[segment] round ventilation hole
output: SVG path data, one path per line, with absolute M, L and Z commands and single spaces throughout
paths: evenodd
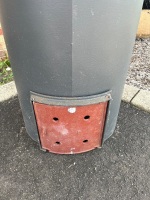
M 83 143 L 87 143 L 89 141 L 87 140 L 83 140 Z
M 54 121 L 58 121 L 59 119 L 56 117 L 53 118 Z
M 87 115 L 83 118 L 86 120 L 88 120 L 90 117 L 91 116 Z
M 56 141 L 58 142 L 54 142 L 59 145 L 60 145 L 60 142 Z

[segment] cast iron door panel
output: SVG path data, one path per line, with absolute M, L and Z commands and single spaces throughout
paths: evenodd
M 101 146 L 105 119 L 107 106 L 107 102 L 100 103 L 91 105 L 79 106 L 72 107 L 48 105 L 35 102 L 33 102 L 34 109 L 38 128 L 41 145 L 42 148 L 54 153 L 63 154 L 72 154 L 85 152 L 96 148 Z

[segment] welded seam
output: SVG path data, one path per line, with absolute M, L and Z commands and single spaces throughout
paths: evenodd
M 70 2 L 72 2 L 71 5 L 71 14 L 72 12 L 71 17 L 71 96 L 73 96 L 73 0 Z

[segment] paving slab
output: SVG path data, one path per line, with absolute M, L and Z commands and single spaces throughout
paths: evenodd
M 0 103 L 0 120 L 1 124 L 0 129 L 0 144 L 1 142 L 0 153 L 1 158 L 0 163 L 0 200 L 4 200 L 8 199 L 15 200 L 130 200 L 149 200 L 150 198 L 150 125 L 150 114 L 146 112 L 137 109 L 130 104 L 122 102 L 116 129 L 113 136 L 106 141 L 101 149 L 97 149 L 87 153 L 76 155 L 58 155 L 50 153 L 45 153 L 39 150 L 38 144 L 30 139 L 26 132 L 18 100 L 18 98 L 13 98 L 13 99 L 6 101 Z
M 147 38 L 150 37 L 150 10 L 142 10 L 140 19 L 137 33 L 137 37 L 143 38 Z
M 0 87 L 0 102 L 2 102 L 6 100 L 10 100 L 8 99 L 15 97 L 17 94 L 17 90 L 15 84 L 15 82 L 13 81 L 11 82 L 10 82 L 1 86 Z
M 128 103 L 132 102 L 131 101 L 134 97 L 139 91 L 139 89 L 133 86 L 125 84 L 123 93 L 122 97 L 122 101 L 123 100 Z
M 131 103 L 138 107 L 139 108 L 146 111 L 150 112 L 150 91 L 142 90 L 140 90 L 138 94 L 134 97 Z

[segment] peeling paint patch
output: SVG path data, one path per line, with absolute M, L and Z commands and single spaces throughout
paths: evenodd
M 69 132 L 66 128 L 64 124 L 58 124 L 60 125 L 56 125 L 54 126 L 53 124 L 53 126 L 54 130 L 62 134 L 63 135 L 67 135 Z
M 76 108 L 74 106 L 73 108 L 69 108 L 68 111 L 70 113 L 75 113 L 76 112 Z

